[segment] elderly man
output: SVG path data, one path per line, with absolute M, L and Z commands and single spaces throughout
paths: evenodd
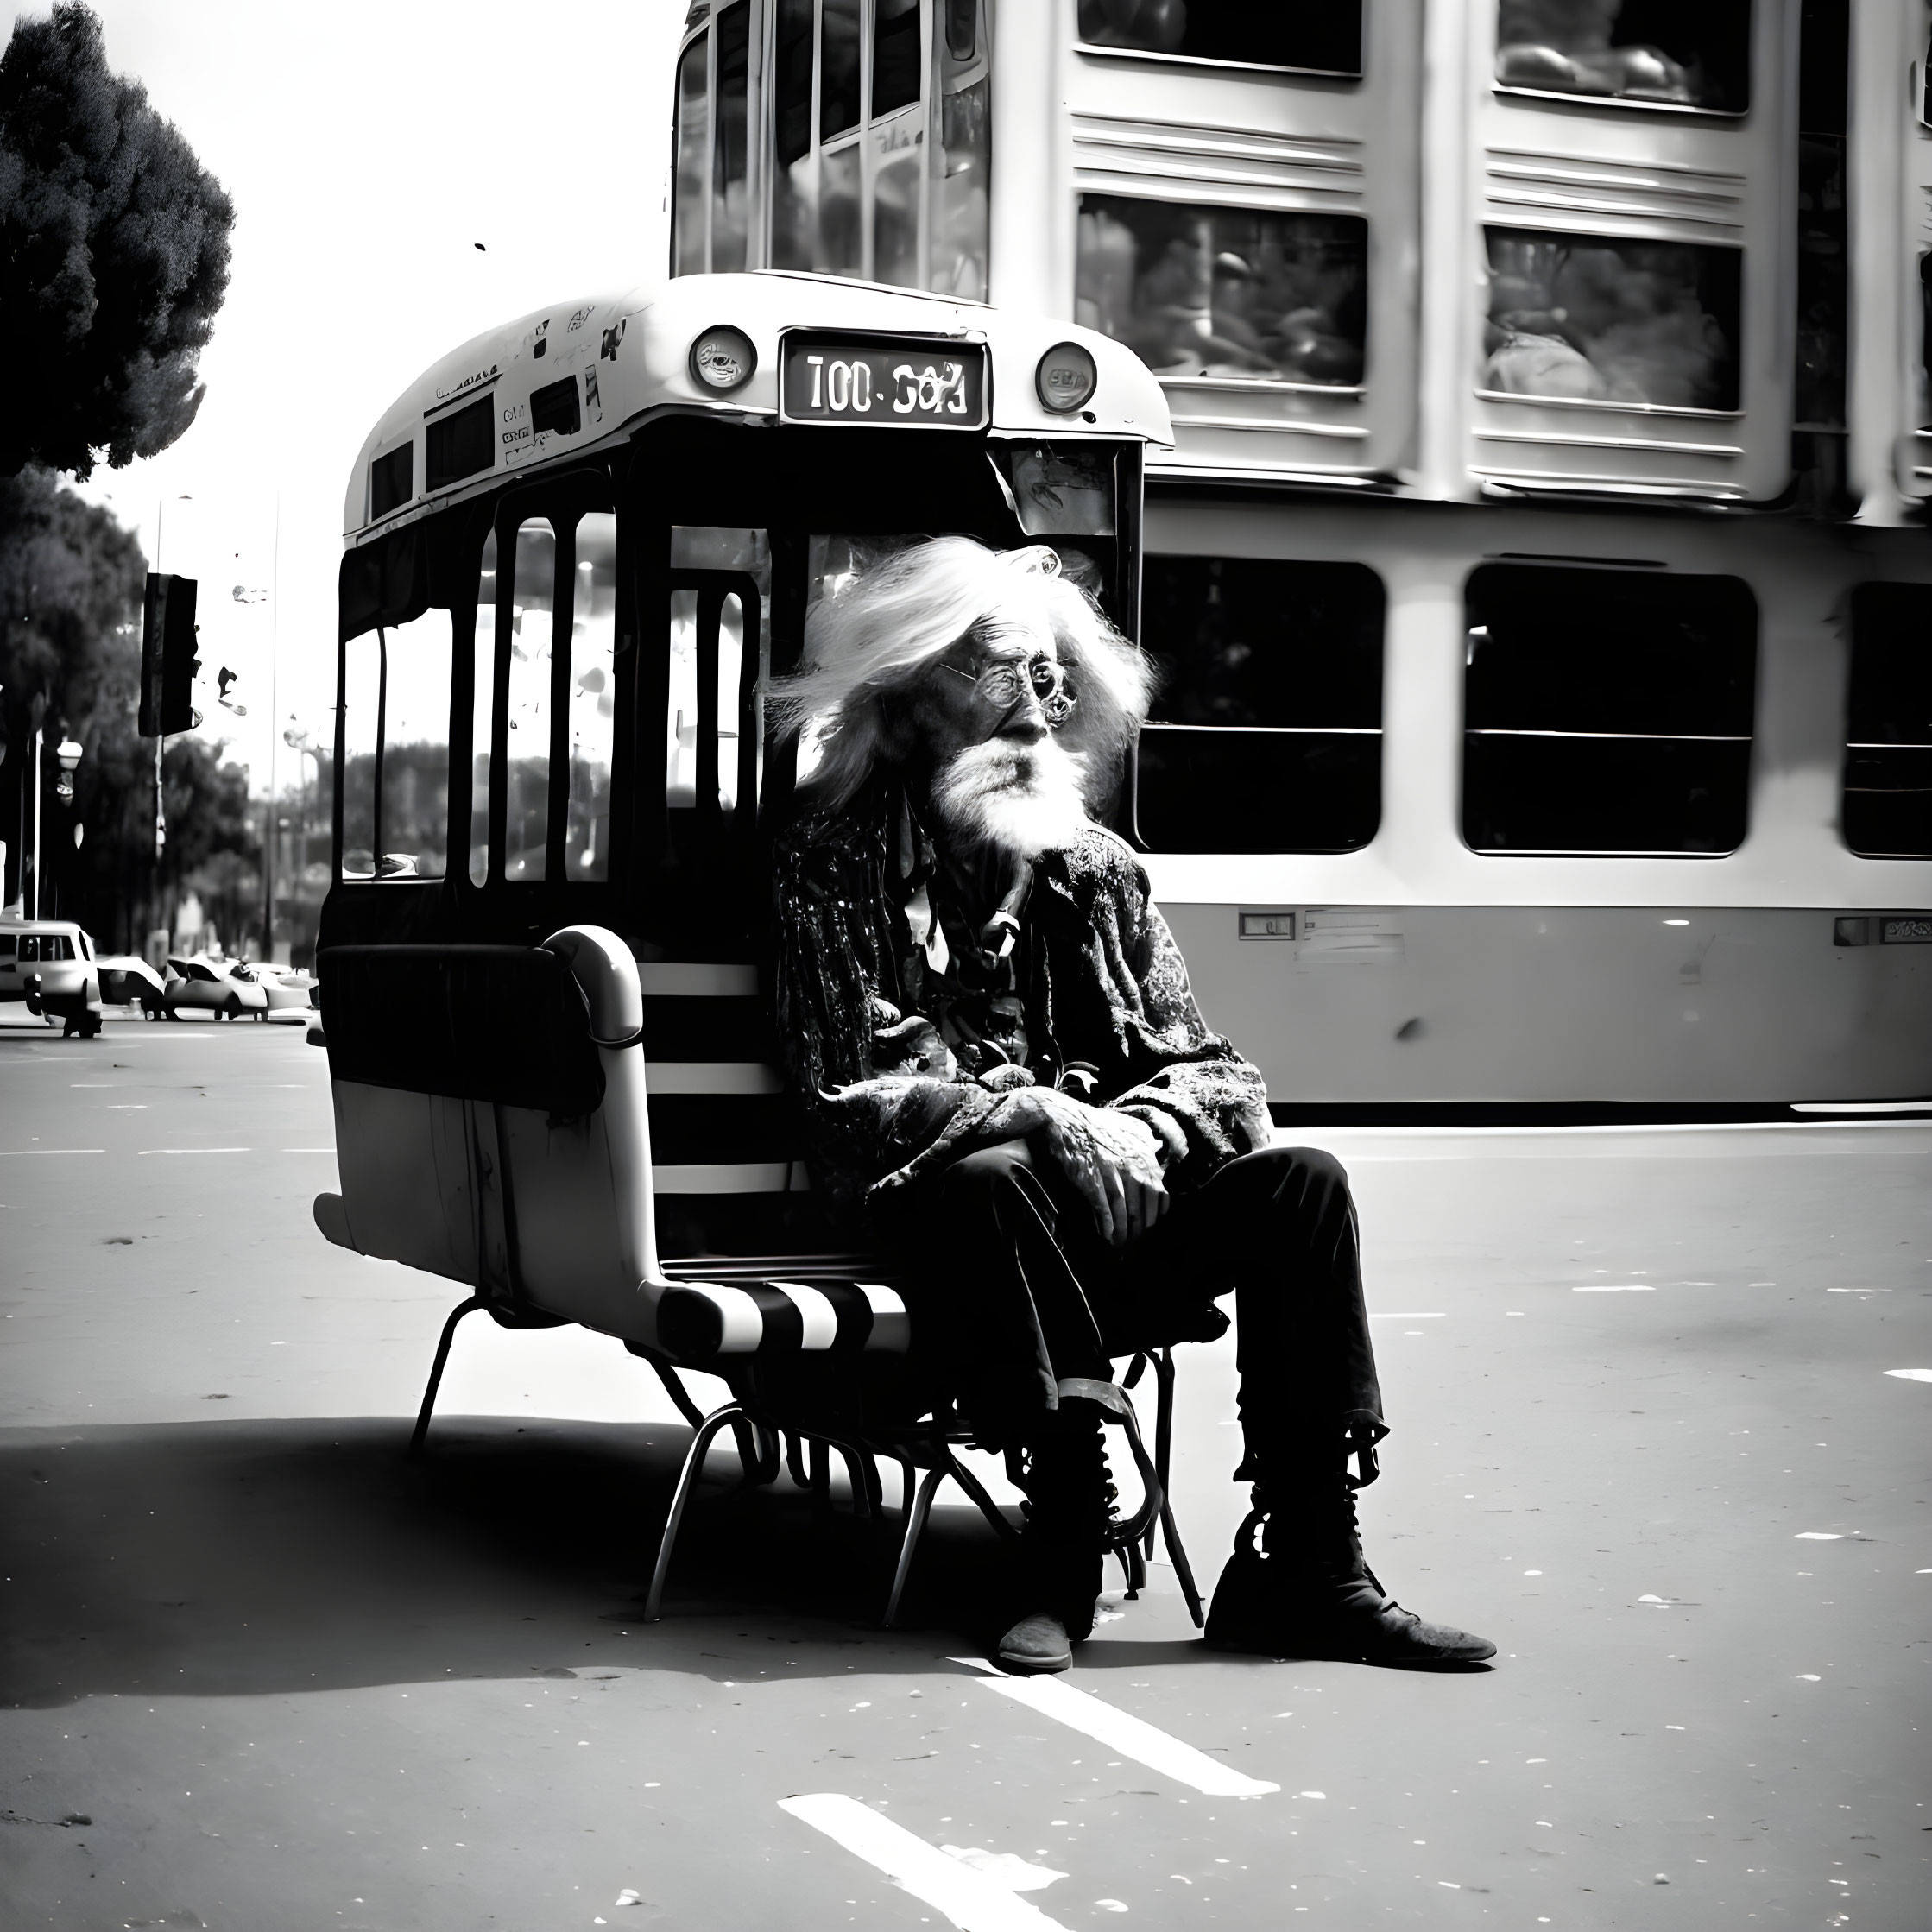
M 1274 1147 L 1260 1076 L 1201 1020 L 1182 961 L 1132 849 L 1089 814 L 1116 788 L 1121 758 L 1147 707 L 1150 669 L 1041 546 L 1002 554 L 952 536 L 916 545 L 864 567 L 811 613 L 804 666 L 780 694 L 790 725 L 809 729 L 799 817 L 778 853 L 780 1030 L 811 1129 L 818 1184 L 903 1260 L 918 1368 L 938 1399 L 957 1399 L 982 1445 L 1022 1451 L 1028 1503 L 1016 1619 L 997 1647 L 1008 1670 L 1061 1670 L 1092 1626 L 1111 1506 L 1102 1424 L 1113 1358 L 1157 1342 L 1216 1337 L 1228 1325 L 1215 1297 L 1234 1292 L 1244 1459 L 1253 1504 L 1212 1598 L 1208 1639 L 1228 1649 L 1407 1664 L 1470 1664 L 1494 1655 L 1486 1640 L 1425 1621 L 1389 1601 L 1361 1557 L 1354 1493 L 1375 1475 L 1374 1443 L 1386 1434 L 1360 1279 L 1355 1215 L 1342 1169 L 1323 1152 Z

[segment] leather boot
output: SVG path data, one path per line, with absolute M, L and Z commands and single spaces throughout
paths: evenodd
M 1063 1398 L 1029 1446 L 1024 1478 L 1026 1523 L 1020 1544 L 1020 1614 L 999 1641 L 994 1656 L 1001 1668 L 1015 1675 L 1063 1671 L 1071 1664 L 1071 1646 L 1090 1636 L 1102 1579 L 1103 1541 L 1116 1492 L 1109 1480 L 1099 1408 L 1088 1400 Z
M 1251 1512 L 1236 1534 L 1234 1550 L 1213 1593 L 1205 1632 L 1206 1641 L 1218 1648 L 1283 1657 L 1333 1659 L 1410 1667 L 1454 1667 L 1477 1664 L 1495 1656 L 1495 1645 L 1475 1635 L 1424 1619 L 1391 1600 L 1364 1559 L 1357 1531 L 1355 1484 L 1341 1466 L 1334 1464 L 1319 1480 L 1292 1485 L 1256 1484 Z

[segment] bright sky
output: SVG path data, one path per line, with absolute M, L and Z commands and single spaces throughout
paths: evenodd
M 334 621 L 342 507 L 352 461 L 376 417 L 426 365 L 477 333 L 551 302 L 629 288 L 664 273 L 672 63 L 685 0 L 586 0 L 568 9 L 477 0 L 339 0 L 314 8 L 249 0 L 94 0 L 113 69 L 140 80 L 235 200 L 231 286 L 199 368 L 209 389 L 195 426 L 161 458 L 97 474 L 83 489 L 138 531 L 150 564 L 199 579 L 204 736 L 222 738 L 264 791 L 273 743 L 278 789 L 300 783 L 303 761 L 279 742 L 292 717 L 321 742 L 332 736 Z M 214 672 L 236 670 L 245 720 L 216 706 Z M 237 601 L 236 587 L 266 594 L 258 603 Z

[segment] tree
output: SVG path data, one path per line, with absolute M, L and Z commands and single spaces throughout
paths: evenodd
M 47 20 L 21 19 L 0 61 L 0 364 L 13 373 L 8 408 L 0 417 L 0 477 L 39 464 L 85 478 L 101 454 L 117 469 L 169 447 L 193 421 L 204 394 L 196 366 L 227 289 L 233 204 L 176 129 L 154 110 L 142 85 L 109 72 L 99 21 L 79 0 L 61 0 Z
M 259 843 L 249 823 L 245 775 L 202 741 L 179 738 L 166 752 L 167 854 L 157 877 L 154 846 L 154 743 L 136 735 L 143 559 L 136 538 L 104 508 L 87 503 L 41 469 L 0 480 L 0 838 L 8 842 L 9 884 L 30 860 L 31 797 L 28 751 L 35 701 L 40 699 L 48 746 L 70 735 L 83 746 L 71 808 L 54 803 L 57 767 L 51 755 L 41 760 L 43 876 L 61 915 L 78 919 L 104 945 L 135 950 L 148 925 L 168 916 L 175 896 L 220 855 L 233 856 L 216 869 L 222 890 L 238 902 L 244 890 L 240 868 L 259 863 Z M 72 828 L 79 826 L 84 842 L 75 849 Z

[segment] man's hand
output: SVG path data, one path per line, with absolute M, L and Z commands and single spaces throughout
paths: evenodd
M 1152 1130 L 1134 1116 L 1088 1104 L 1057 1089 L 1036 1086 L 1007 1093 L 981 1128 L 988 1141 L 1037 1136 L 1046 1152 L 1089 1205 L 1102 1238 L 1118 1247 L 1152 1228 L 1169 1207 L 1159 1159 L 1160 1143 Z

